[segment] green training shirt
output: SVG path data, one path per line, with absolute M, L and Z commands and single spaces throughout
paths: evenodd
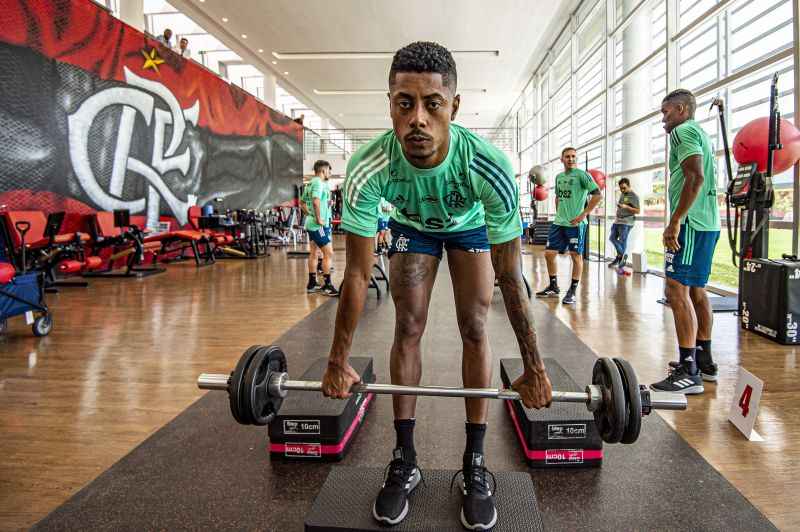
M 570 222 L 584 211 L 588 194 L 599 188 L 590 174 L 578 168 L 574 168 L 558 174 L 555 179 L 558 206 L 554 222 L 555 225 L 573 227 Z M 582 226 L 587 223 L 585 218 L 578 226 Z
M 522 231 L 519 209 L 519 193 L 513 170 L 508 158 L 489 142 L 461 126 L 450 124 L 450 148 L 444 161 L 432 169 L 418 169 L 407 161 L 393 130 L 389 130 L 360 148 L 349 160 L 344 187 L 342 226 L 344 230 L 366 238 L 374 236 L 378 215 L 378 206 L 382 197 L 395 206 L 390 219 L 423 232 L 434 233 L 448 233 L 474 229 L 486 225 L 489 242 L 493 244 L 503 243 L 520 236 Z
M 318 224 L 316 219 L 313 201 L 314 198 L 318 198 L 320 202 L 320 217 L 326 225 L 330 219 L 330 210 L 329 201 L 330 193 L 329 184 L 318 177 L 314 177 L 307 185 L 303 195 L 305 199 L 309 214 L 306 218 L 305 223 L 305 229 L 311 231 L 317 230 L 322 226 Z
M 685 180 L 681 163 L 693 154 L 702 156 L 703 184 L 701 189 L 682 223 L 686 223 L 692 228 L 699 231 L 720 231 L 720 220 L 717 202 L 716 173 L 716 163 L 714 155 L 714 150 L 709 137 L 696 121 L 690 119 L 674 128 L 670 134 L 670 143 L 669 164 L 670 178 L 669 183 L 670 213 L 673 214 L 678 205 Z

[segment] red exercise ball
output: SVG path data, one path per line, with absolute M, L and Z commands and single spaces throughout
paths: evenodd
M 596 183 L 601 190 L 604 190 L 606 186 L 606 181 L 607 177 L 605 173 L 598 169 L 591 169 L 587 171 L 593 178 Z
M 548 192 L 547 188 L 541 185 L 537 185 L 534 189 L 533 196 L 536 201 L 542 201 L 546 200 L 548 196 Z
M 736 161 L 741 164 L 757 163 L 758 171 L 766 171 L 767 162 L 769 117 L 762 117 L 751 121 L 747 124 L 736 134 L 733 144 L 733 154 Z M 774 151 L 773 168 L 774 175 L 781 173 L 792 167 L 800 158 L 800 131 L 788 120 L 780 119 L 780 139 L 783 149 Z

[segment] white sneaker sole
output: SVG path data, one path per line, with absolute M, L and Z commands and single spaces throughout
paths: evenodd
M 384 523 L 388 525 L 396 525 L 405 519 L 409 511 L 409 503 L 407 499 L 405 505 L 398 517 L 392 518 L 385 516 L 378 516 L 375 504 L 374 502 L 373 505 L 372 513 L 375 520 L 381 523 Z M 418 468 L 417 468 L 412 476 L 411 485 L 407 493 L 409 497 L 421 480 L 421 475 Z
M 710 382 L 717 382 L 718 378 L 718 376 L 717 375 L 709 374 L 705 374 L 701 372 L 701 376 L 703 381 Z
M 561 295 L 558 293 L 555 293 L 551 294 L 544 294 L 546 295 L 535 294 L 537 298 L 557 298 Z

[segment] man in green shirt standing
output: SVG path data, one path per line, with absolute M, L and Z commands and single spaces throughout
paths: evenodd
M 671 370 L 666 379 L 651 385 L 652 389 L 689 394 L 704 393 L 703 380 L 717 381 L 717 367 L 713 362 L 711 354 L 711 341 L 713 314 L 704 288 L 710 275 L 714 251 L 720 234 L 720 219 L 717 201 L 716 164 L 713 147 L 707 134 L 694 119 L 696 104 L 695 96 L 689 90 L 679 89 L 667 95 L 661 103 L 662 121 L 670 139 L 669 162 L 670 177 L 668 190 L 671 216 L 662 236 L 665 249 L 666 296 L 672 311 L 678 339 L 680 357 L 678 363 L 671 363 Z
M 329 180 L 331 173 L 331 167 L 327 161 L 319 160 L 314 163 L 314 177 L 306 186 L 303 195 L 305 202 L 307 214 L 305 222 L 305 228 L 309 236 L 310 250 L 308 261 L 308 269 L 309 277 L 306 292 L 311 293 L 318 291 L 325 295 L 337 296 L 338 292 L 331 282 L 330 269 L 333 253 L 330 229 L 330 195 Z M 318 288 L 316 275 L 317 265 L 317 248 L 322 252 L 322 268 L 324 283 L 322 287 Z
M 586 227 L 586 218 L 601 200 L 600 189 L 590 175 L 577 167 L 577 152 L 573 147 L 562 149 L 561 160 L 565 170 L 555 177 L 556 198 L 556 217 L 549 231 L 545 254 L 549 278 L 549 285 L 541 291 L 536 293 L 537 297 L 558 297 L 560 292 L 557 282 L 557 255 L 569 251 L 572 261 L 572 270 L 570 287 L 562 300 L 562 304 L 576 304 L 575 293 L 582 274 Z M 589 202 L 585 201 L 590 196 Z
M 551 386 L 537 346 L 532 314 L 521 272 L 521 227 L 518 187 L 510 161 L 499 149 L 465 128 L 453 124 L 460 104 L 455 63 L 449 51 L 434 42 L 415 42 L 396 52 L 389 73 L 389 105 L 393 128 L 363 146 L 349 160 L 343 192 L 342 228 L 347 232 L 347 263 L 328 365 L 322 381 L 323 392 L 330 397 L 346 399 L 359 376 L 347 362 L 358 320 L 363 308 L 374 260 L 373 250 L 380 200 L 384 198 L 395 206 L 389 223 L 393 237 L 390 250 L 390 290 L 395 307 L 395 332 L 389 360 L 392 384 L 418 386 L 422 373 L 421 341 L 440 260 L 445 252 L 454 292 L 455 313 L 462 341 L 462 375 L 465 388 L 483 388 L 491 385 L 492 359 L 486 324 L 496 278 L 500 285 L 507 314 L 518 342 L 524 366 L 523 375 L 512 384 L 528 408 L 546 407 L 552 399 Z M 393 525 L 403 521 L 410 509 L 409 495 L 421 481 L 414 443 L 416 396 L 392 396 L 396 443 L 383 485 L 373 505 L 373 516 L 380 524 Z M 487 429 L 488 399 L 466 398 L 466 439 L 461 482 L 461 523 L 470 530 L 489 530 L 498 519 L 493 497 L 494 488 L 484 457 L 484 438 Z

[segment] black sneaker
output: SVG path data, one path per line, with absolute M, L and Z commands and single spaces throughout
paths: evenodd
M 621 257 L 622 256 L 617 255 L 613 261 L 608 264 L 608 267 L 611 268 L 615 267 L 615 266 L 619 265 Z
M 558 297 L 560 293 L 560 289 L 556 286 L 550 285 L 543 290 L 536 293 L 536 297 L 544 298 L 553 297 Z
M 378 522 L 390 525 L 398 524 L 407 516 L 409 509 L 408 497 L 418 484 L 422 478 L 420 470 L 416 467 L 415 456 L 406 456 L 401 447 L 393 450 L 393 459 L 387 467 L 384 483 L 373 504 L 373 516 Z
M 308 282 L 306 288 L 307 293 L 313 293 L 318 292 L 319 288 L 315 281 L 312 285 L 312 282 Z
M 703 381 L 714 382 L 718 381 L 718 366 L 714 362 L 705 365 L 701 365 L 698 361 L 698 368 Z M 674 361 L 670 361 L 668 365 L 672 368 L 675 368 L 679 366 L 681 362 Z
M 576 302 L 575 294 L 574 290 L 570 289 L 569 289 L 562 300 L 562 304 L 568 305 L 575 304 Z
M 687 394 L 688 395 L 696 394 L 700 394 L 704 392 L 703 381 L 699 372 L 695 375 L 689 375 L 685 365 L 680 363 L 674 366 L 670 362 L 670 372 L 666 379 L 650 385 L 653 390 Z
M 339 293 L 335 287 L 331 284 L 325 284 L 325 285 L 321 287 L 320 292 L 324 295 L 328 296 L 335 297 L 339 295 Z
M 485 467 L 483 454 L 471 453 L 464 455 L 463 469 L 455 474 L 451 482 L 451 491 L 454 482 L 458 475 L 462 475 L 460 485 L 462 493 L 462 508 L 460 518 L 463 526 L 469 530 L 488 530 L 495 526 L 498 517 L 493 497 L 496 486 L 494 475 Z M 490 489 L 487 475 L 492 477 L 492 488 Z

